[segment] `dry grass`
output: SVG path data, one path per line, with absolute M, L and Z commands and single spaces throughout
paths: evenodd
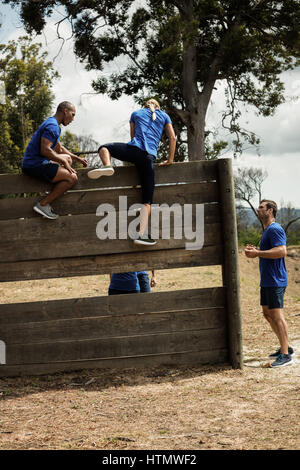
M 248 260 L 240 253 L 241 285 L 245 366 L 243 370 L 233 370 L 228 366 L 207 367 L 149 368 L 141 370 L 107 371 L 99 369 L 35 377 L 0 379 L 0 449 L 224 449 L 299 449 L 300 395 L 300 337 L 299 332 L 300 310 L 300 273 L 299 258 L 287 258 L 290 285 L 287 291 L 285 313 L 288 321 L 291 342 L 297 349 L 293 366 L 277 370 L 261 367 L 267 360 L 268 353 L 277 347 L 276 340 L 262 316 L 259 305 L 257 264 L 255 260 Z M 2 284 L 0 291 L 2 302 L 8 302 L 105 295 L 107 290 L 108 276 Z M 169 290 L 220 285 L 221 273 L 218 267 L 191 269 L 158 272 L 159 285 L 155 290 Z

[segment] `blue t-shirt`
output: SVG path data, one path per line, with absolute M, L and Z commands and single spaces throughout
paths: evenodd
M 112 274 L 111 281 L 109 287 L 111 289 L 129 291 L 140 291 L 139 283 L 138 281 L 137 272 L 128 272 L 126 273 L 116 273 Z
M 164 112 L 160 110 L 155 110 L 156 118 L 154 121 L 152 118 L 152 111 L 147 108 L 143 108 L 139 110 L 134 112 L 133 112 L 130 118 L 130 122 L 134 123 L 135 134 L 134 138 L 127 144 L 135 146 L 146 152 L 151 155 L 157 157 L 157 151 L 158 147 L 165 125 L 171 123 L 170 117 Z
M 61 132 L 61 129 L 55 117 L 50 117 L 42 123 L 39 127 L 34 133 L 25 151 L 23 159 L 21 164 L 22 168 L 31 168 L 39 166 L 49 162 L 49 159 L 41 155 L 41 138 L 44 137 L 52 142 L 51 148 L 54 150 L 57 145 L 58 144 Z
M 283 287 L 288 285 L 288 279 L 284 257 L 276 259 L 271 259 L 259 258 L 259 264 L 261 280 L 260 287 Z M 286 235 L 282 227 L 277 223 L 273 223 L 267 227 L 264 232 L 260 242 L 260 250 L 264 251 L 282 245 L 286 245 Z

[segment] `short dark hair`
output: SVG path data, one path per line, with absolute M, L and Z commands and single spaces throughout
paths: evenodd
M 278 211 L 277 206 L 276 202 L 275 202 L 271 200 L 262 199 L 261 203 L 265 202 L 266 204 L 267 209 L 273 209 L 273 215 L 275 219 L 276 217 L 277 211 L 277 209 Z
M 71 102 L 67 101 L 64 101 L 60 103 L 57 108 L 57 112 L 61 112 L 62 111 L 65 109 L 69 109 L 69 110 L 73 108 L 74 108 L 74 106 Z

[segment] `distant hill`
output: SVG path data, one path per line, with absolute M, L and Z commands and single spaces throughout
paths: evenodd
M 277 214 L 276 221 L 279 223 L 287 223 L 287 221 L 295 218 L 300 216 L 300 209 L 280 208 Z M 244 221 L 249 225 L 257 224 L 257 219 L 250 207 L 242 206 L 238 203 L 236 207 L 238 217 L 242 217 Z M 300 220 L 292 226 L 295 228 L 300 226 Z

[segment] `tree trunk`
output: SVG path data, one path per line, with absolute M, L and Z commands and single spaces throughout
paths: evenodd
M 201 160 L 205 160 L 205 145 L 204 141 L 205 121 L 205 113 L 190 112 L 188 121 L 187 126 L 188 153 L 188 157 L 190 161 Z
M 197 32 L 194 22 L 194 17 L 193 0 L 186 0 L 180 11 L 182 19 L 185 25 L 184 31 L 183 48 L 183 96 L 186 107 L 184 112 L 180 114 L 183 121 L 187 128 L 188 148 L 188 157 L 190 161 L 199 160 L 205 160 L 205 120 L 208 107 L 216 78 L 216 72 L 217 60 L 213 61 L 209 72 L 208 79 L 200 93 L 198 88 L 197 77 L 197 50 L 196 46 Z

